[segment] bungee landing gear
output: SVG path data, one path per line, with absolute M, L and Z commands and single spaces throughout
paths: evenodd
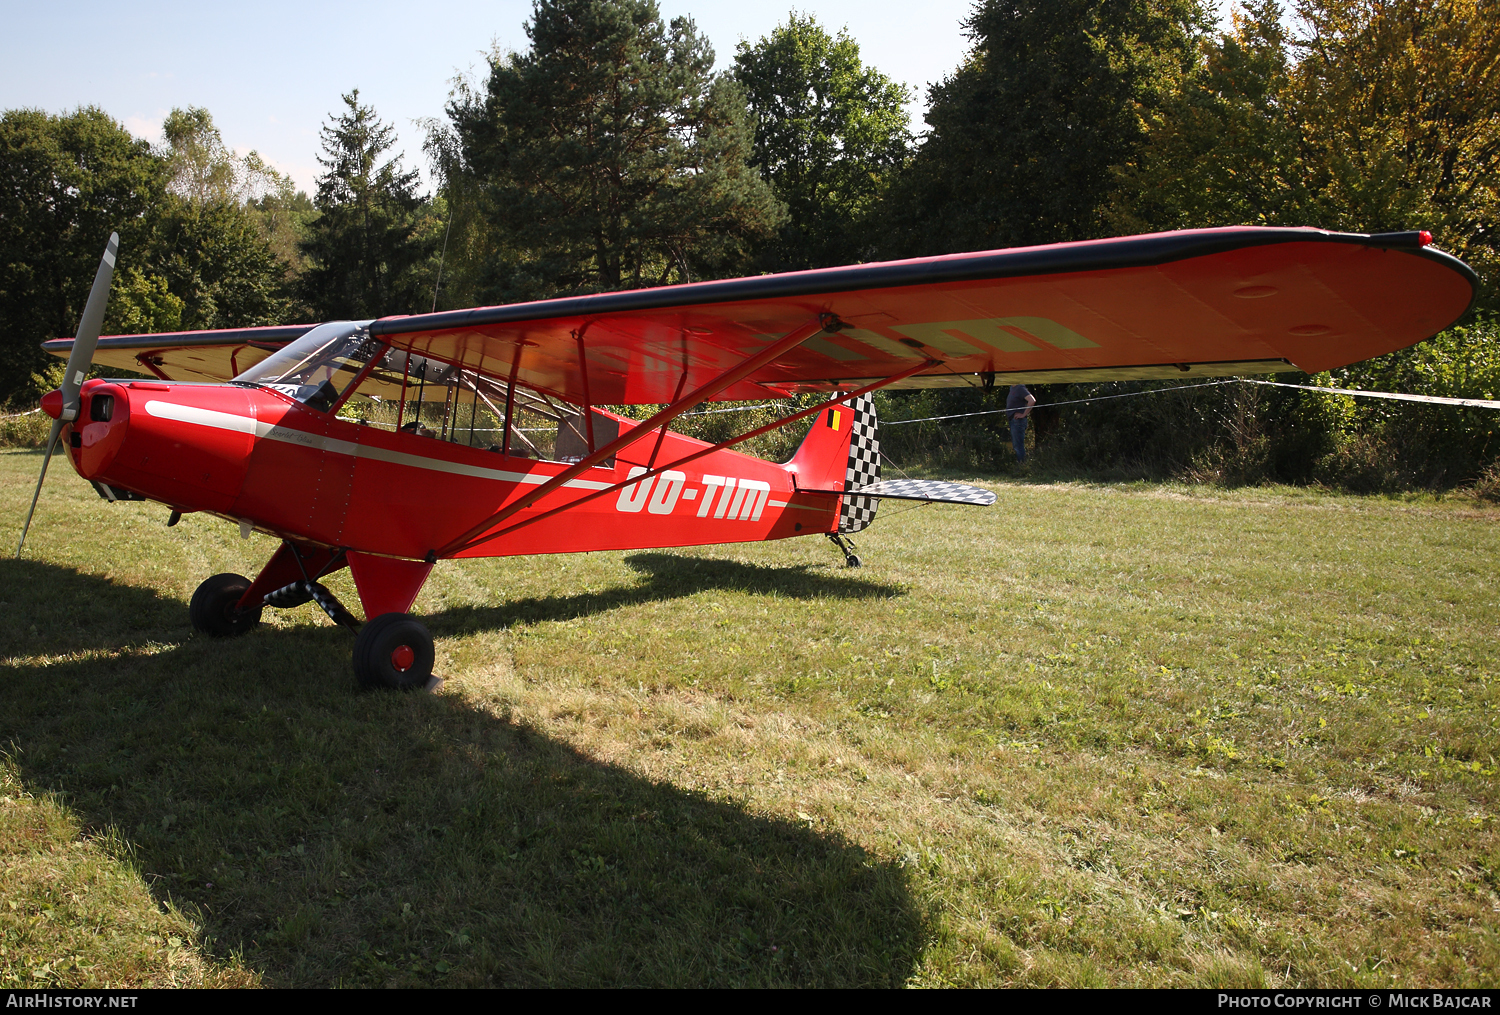
M 196 631 L 220 639 L 244 634 L 259 624 L 264 607 L 293 608 L 313 601 L 336 623 L 355 635 L 352 663 L 358 684 L 367 689 L 434 690 L 443 682 L 432 675 L 436 646 L 426 626 L 406 612 L 385 612 L 362 624 L 318 578 L 343 565 L 338 557 L 311 560 L 313 567 L 304 567 L 303 554 L 288 544 L 283 549 L 302 577 L 279 585 L 262 594 L 256 582 L 235 573 L 218 574 L 204 581 L 195 592 L 190 603 L 190 618 Z

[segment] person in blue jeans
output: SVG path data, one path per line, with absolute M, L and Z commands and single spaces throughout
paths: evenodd
M 1011 437 L 1018 463 L 1025 463 L 1025 437 L 1027 426 L 1027 419 L 1037 400 L 1023 384 L 1016 384 L 1011 387 L 1007 397 L 1006 408 L 1010 424 Z

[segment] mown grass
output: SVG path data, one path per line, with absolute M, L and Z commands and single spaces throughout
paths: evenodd
M 416 605 L 438 638 L 443 689 L 435 695 L 360 694 L 351 678 L 348 635 L 303 606 L 228 644 L 192 636 L 184 603 L 201 577 L 226 569 L 253 574 L 273 545 L 194 515 L 168 530 L 159 506 L 103 503 L 58 461 L 23 562 L 0 562 L 0 746 L 10 745 L 0 823 L 0 984 L 200 983 L 204 984 L 1487 985 L 1500 969 L 1500 839 L 1495 828 L 1498 512 L 1469 500 L 1352 498 L 1288 489 L 1217 491 L 1147 485 L 1001 484 L 994 509 L 887 507 L 860 545 L 867 566 L 854 572 L 821 540 L 442 565 Z M 0 453 L 0 516 L 20 521 L 40 456 Z

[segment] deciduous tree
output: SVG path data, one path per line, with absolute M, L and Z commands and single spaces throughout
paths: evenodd
M 1490 276 L 1484 301 L 1493 307 L 1496 300 L 1494 273 L 1500 269 L 1500 46 L 1500 6 L 1490 0 L 1299 0 L 1294 7 L 1306 30 L 1296 42 L 1297 63 L 1288 94 L 1308 152 L 1314 196 L 1309 210 L 1324 226 L 1368 232 L 1429 228 L 1439 243 Z
M 858 44 L 844 32 L 832 37 L 812 16 L 790 14 L 787 22 L 753 44 L 741 41 L 735 60 L 735 76 L 745 90 L 756 124 L 753 160 L 791 213 L 787 222 L 761 252 L 761 265 L 774 271 L 836 265 L 869 259 L 877 244 L 870 217 L 892 176 L 908 155 L 911 139 L 905 105 L 910 98 L 907 88 L 861 62 Z
M 287 262 L 277 257 L 257 217 L 245 204 L 245 197 L 268 169 L 254 153 L 242 160 L 228 151 L 206 108 L 174 109 L 163 122 L 164 143 L 159 153 L 168 168 L 168 193 L 152 211 L 151 243 L 147 255 L 147 272 L 164 280 L 171 294 L 181 303 L 180 327 L 201 329 L 281 323 L 292 309 Z M 159 287 L 146 278 L 144 287 L 116 289 L 126 301 Z M 144 321 L 171 320 L 160 312 L 160 301 L 147 301 L 158 310 L 147 313 L 143 305 L 138 316 Z
M 1157 108 L 1145 111 L 1146 141 L 1118 168 L 1117 186 L 1107 217 L 1113 231 L 1122 233 L 1232 225 L 1304 225 L 1312 189 L 1301 132 L 1287 102 L 1295 65 L 1281 7 L 1273 0 L 1257 0 L 1234 12 L 1231 32 L 1199 39 L 1197 63 Z
M 47 367 L 49 358 L 38 346 L 45 339 L 73 334 L 110 231 L 120 231 L 122 268 L 138 268 L 144 263 L 152 217 L 164 200 L 168 174 L 163 160 L 102 111 L 91 106 L 61 116 L 28 109 L 6 111 L 0 118 L 0 403 L 33 395 L 31 376 Z

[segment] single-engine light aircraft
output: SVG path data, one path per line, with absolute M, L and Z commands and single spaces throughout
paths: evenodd
M 169 526 L 187 512 L 207 512 L 282 541 L 255 579 L 227 573 L 206 578 L 190 599 L 192 625 L 209 636 L 239 635 L 258 623 L 264 609 L 313 602 L 354 633 L 354 670 L 362 685 L 403 688 L 427 685 L 435 657 L 429 632 L 408 611 L 435 563 L 455 558 L 697 545 L 824 534 L 858 565 L 849 536 L 869 526 L 884 498 L 991 505 L 995 494 L 957 483 L 883 478 L 873 394 L 877 389 L 1220 376 L 1327 370 L 1408 346 L 1444 330 L 1466 312 L 1478 291 L 1475 273 L 1419 232 L 1364 235 L 1239 226 L 878 263 L 376 320 L 98 338 L 119 239 L 111 236 L 76 336 L 44 344 L 68 361 L 63 385 L 41 401 L 53 421 L 36 496 L 54 448 L 65 437 L 69 462 L 108 501 L 153 499 L 170 508 Z M 669 422 L 707 401 L 783 398 L 825 392 L 826 399 L 733 439 L 711 444 L 668 430 Z M 773 464 L 731 449 L 766 430 L 811 419 L 811 428 L 789 462 Z M 320 580 L 348 566 L 366 619 L 362 625 Z M 155 379 L 84 380 L 93 363 L 141 372 Z M 661 405 L 642 422 L 601 407 Z

